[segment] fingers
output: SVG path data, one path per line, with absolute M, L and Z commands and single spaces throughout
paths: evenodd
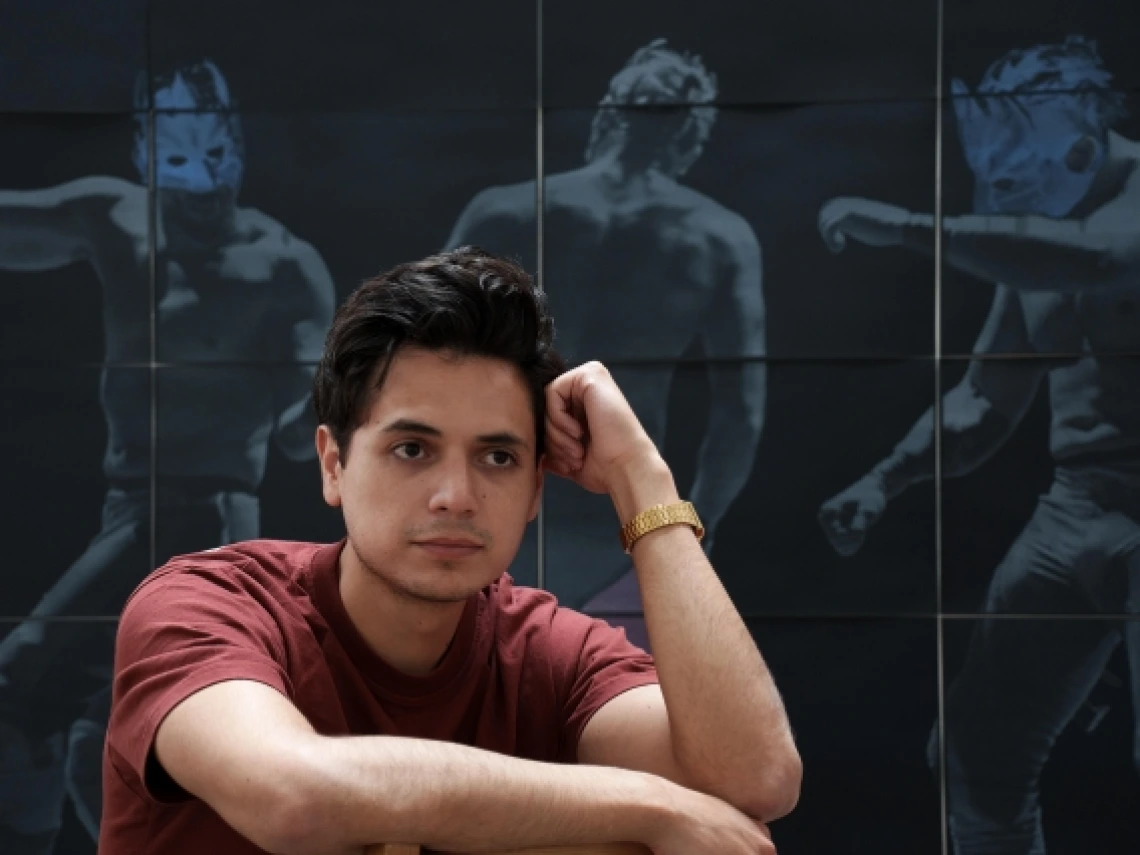
M 547 466 L 557 474 L 567 477 L 575 471 L 581 468 L 585 455 L 585 450 L 581 441 L 570 433 L 552 418 L 547 418 L 545 428 L 545 437 L 548 459 Z

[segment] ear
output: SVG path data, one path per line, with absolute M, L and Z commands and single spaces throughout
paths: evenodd
M 544 470 L 545 454 L 539 456 L 537 463 L 535 477 L 535 491 L 531 506 L 528 512 L 528 522 L 533 522 L 538 515 L 541 504 L 544 481 Z
M 340 483 L 341 475 L 343 470 L 339 448 L 327 425 L 322 424 L 317 429 L 316 438 L 317 454 L 321 472 L 323 496 L 327 504 L 333 507 L 341 506 Z
M 1065 157 L 1065 166 L 1074 173 L 1082 173 L 1088 171 L 1096 160 L 1099 153 L 1099 147 L 1097 141 L 1092 136 L 1086 135 L 1078 139 L 1070 148 Z

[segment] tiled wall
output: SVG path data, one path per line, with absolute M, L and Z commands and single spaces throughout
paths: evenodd
M 319 497 L 317 469 L 272 429 L 312 366 L 291 344 L 288 290 L 255 264 L 219 283 L 167 246 L 162 190 L 134 170 L 136 132 L 163 122 L 152 98 L 162 71 L 208 57 L 224 76 L 244 129 L 245 169 L 239 204 L 260 211 L 264 240 L 310 242 L 328 269 L 338 302 L 369 274 L 469 238 L 539 270 L 570 358 L 606 360 L 715 532 L 711 558 L 777 676 L 807 765 L 802 805 L 774 829 L 782 853 L 1041 853 L 1092 852 L 1133 853 L 1140 844 L 1132 674 L 1140 668 L 1140 242 L 1140 205 L 1131 168 L 1140 115 L 1117 118 L 1107 168 L 1085 167 L 1071 117 L 1092 47 L 1073 44 L 1038 67 L 1030 56 L 1008 74 L 1068 93 L 990 95 L 968 163 L 950 81 L 976 89 L 990 65 L 1012 50 L 1086 36 L 1113 77 L 1095 81 L 1138 113 L 1140 15 L 1123 2 L 888 0 L 757 3 L 740 0 L 496 0 L 492 4 L 127 0 L 102 4 L 9 0 L 0 32 L 0 376 L 5 464 L 0 602 L 0 852 L 89 853 L 98 789 L 45 771 L 98 745 L 114 621 L 125 592 L 166 556 L 252 535 L 330 541 L 342 527 Z M 599 102 L 610 88 L 648 71 L 669 88 L 668 55 L 623 72 L 629 57 L 658 38 L 717 76 L 712 131 L 680 182 L 582 167 Z M 554 483 L 546 495 L 542 536 L 529 532 L 513 574 L 643 635 L 638 600 L 607 503 Z M 1009 219 L 963 245 L 918 227 L 880 247 L 850 236 L 841 253 L 828 250 L 819 229 L 828 201 L 853 197 L 947 218 L 976 212 L 973 167 L 994 183 L 1046 174 L 1032 156 L 1059 163 L 1045 197 L 1003 183 Z M 836 496 L 875 498 L 863 480 L 931 407 L 930 453 L 864 536 L 830 543 L 822 524 L 853 510 Z M 618 103 L 606 116 L 641 139 L 683 126 L 707 107 L 674 90 L 664 105 Z M 1031 218 L 1083 173 L 1101 175 L 1080 208 L 1049 214 L 1074 228 L 1064 235 Z M 105 175 L 74 205 L 57 195 L 9 194 Z M 983 356 L 970 360 L 992 307 L 1005 294 L 1007 313 Z M 5 773 L 28 750 L 44 773 L 31 779 Z M 981 264 L 1022 290 L 999 293 Z M 686 59 L 696 92 L 712 80 Z

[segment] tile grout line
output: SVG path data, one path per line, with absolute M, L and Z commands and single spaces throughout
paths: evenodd
M 153 22 L 151 3 L 146 3 L 144 11 L 146 40 L 145 51 L 147 106 L 147 176 L 147 251 L 149 318 L 149 354 L 150 434 L 149 479 L 148 573 L 155 569 L 157 561 L 157 510 L 158 424 L 157 380 L 158 366 L 157 341 L 157 222 L 158 218 L 157 167 L 157 115 L 155 107 L 151 30 Z
M 536 119 L 535 134 L 536 171 L 535 180 L 536 230 L 536 256 L 535 279 L 539 287 L 545 289 L 544 248 L 544 223 L 545 205 L 544 182 L 544 132 L 543 57 L 543 0 L 536 0 L 536 24 L 535 35 L 536 57 Z M 546 590 L 545 536 L 546 532 L 546 494 L 544 490 L 540 501 L 536 527 L 536 588 Z
M 951 855 L 948 828 L 948 779 L 946 760 L 945 616 L 943 612 L 943 516 L 942 493 L 943 480 L 942 461 L 942 257 L 943 247 L 942 220 L 943 98 L 944 52 L 944 0 L 938 0 L 936 16 L 935 140 L 934 247 L 934 424 L 935 578 L 937 723 L 939 815 L 940 849 L 943 855 Z

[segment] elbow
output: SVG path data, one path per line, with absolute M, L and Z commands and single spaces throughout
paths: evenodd
M 784 757 L 770 763 L 766 773 L 754 780 L 748 790 L 735 806 L 748 815 L 765 823 L 774 821 L 791 813 L 799 802 L 803 773 L 802 760 L 793 746 Z
M 297 756 L 295 763 L 282 767 L 255 792 L 251 792 L 246 808 L 244 827 L 238 828 L 250 841 L 273 855 L 321 855 L 344 848 L 344 828 L 335 821 L 335 806 L 329 803 L 329 788 L 321 783 L 325 778 L 323 766 L 313 763 L 314 757 Z
M 313 798 L 300 787 L 290 788 L 280 785 L 275 792 L 263 794 L 258 804 L 252 806 L 248 821 L 240 831 L 255 845 L 274 855 L 306 855 L 320 851 L 328 851 L 331 840 L 326 829 L 320 828 L 322 811 Z

